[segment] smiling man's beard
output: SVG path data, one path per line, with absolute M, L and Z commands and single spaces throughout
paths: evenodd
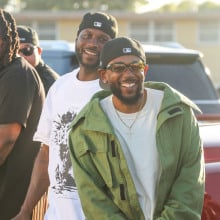
M 82 54 L 79 49 L 75 48 L 75 51 L 77 59 L 80 65 L 81 65 L 86 68 L 91 69 L 98 69 L 100 60 L 98 59 L 96 63 L 90 64 L 84 63 L 82 58 Z
M 137 91 L 133 97 L 127 97 L 123 96 L 121 90 L 117 88 L 114 84 L 111 84 L 109 85 L 113 95 L 117 97 L 121 102 L 127 105 L 132 105 L 138 102 L 138 101 L 143 94 L 144 89 L 143 86 L 138 86 L 138 87 Z

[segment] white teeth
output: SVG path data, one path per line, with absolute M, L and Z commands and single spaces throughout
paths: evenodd
M 84 52 L 90 55 L 96 56 L 97 54 L 94 52 L 93 52 L 90 50 L 85 49 Z
M 134 86 L 136 84 L 134 83 L 123 83 L 121 84 L 124 88 L 125 87 L 129 88 Z

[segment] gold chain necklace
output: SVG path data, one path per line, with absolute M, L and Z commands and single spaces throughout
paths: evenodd
M 136 121 L 138 117 L 141 112 L 141 110 L 137 112 L 133 121 L 131 124 L 132 125 L 127 125 L 123 119 L 121 117 L 119 113 L 116 108 L 114 108 L 117 116 L 124 126 L 130 130 L 131 130 Z
M 138 111 L 137 111 L 134 119 L 132 123 L 130 124 L 132 125 L 127 125 L 123 119 L 121 117 L 118 110 L 115 108 L 114 103 L 113 105 L 115 112 L 117 116 L 124 126 L 129 129 L 130 133 L 131 131 L 131 130 L 137 119 L 141 112 L 141 110 L 143 107 L 145 103 L 144 101 L 142 104 L 141 102 L 139 109 L 138 107 Z M 143 98 L 145 101 L 145 92 Z

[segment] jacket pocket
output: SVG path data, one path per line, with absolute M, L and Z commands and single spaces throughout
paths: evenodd
M 106 140 L 102 138 L 97 136 L 92 137 L 92 141 L 91 139 L 85 139 L 84 141 L 77 144 L 77 151 L 76 153 L 78 158 L 86 164 L 87 168 L 92 172 L 91 175 L 93 175 L 93 178 L 96 178 L 99 183 L 97 184 L 100 184 L 100 180 L 101 181 L 101 185 L 103 185 L 103 180 L 106 186 L 109 187 L 113 187 L 113 181 L 110 163 L 110 158 L 108 157 L 112 157 L 110 152 L 108 149 L 108 140 Z M 100 175 L 102 177 L 102 181 L 100 179 Z

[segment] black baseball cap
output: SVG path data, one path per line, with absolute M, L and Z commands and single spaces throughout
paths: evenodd
M 37 32 L 35 30 L 28 26 L 18 25 L 17 28 L 18 35 L 20 40 L 20 43 L 29 43 L 34 45 L 35 46 L 39 46 L 39 41 Z
M 146 62 L 146 58 L 144 50 L 140 43 L 136 40 L 128 37 L 118 37 L 107 42 L 104 46 L 101 52 L 100 59 L 100 68 L 105 68 L 111 60 L 112 60 L 118 57 L 126 55 L 134 55 L 140 58 L 144 63 Z
M 79 28 L 77 32 L 77 37 L 81 31 L 87 28 L 92 28 L 100 30 L 107 34 L 112 38 L 114 38 L 117 36 L 118 32 L 118 27 L 116 18 L 106 13 L 100 12 L 92 12 L 94 13 L 89 12 L 84 15 L 82 20 L 79 26 Z

